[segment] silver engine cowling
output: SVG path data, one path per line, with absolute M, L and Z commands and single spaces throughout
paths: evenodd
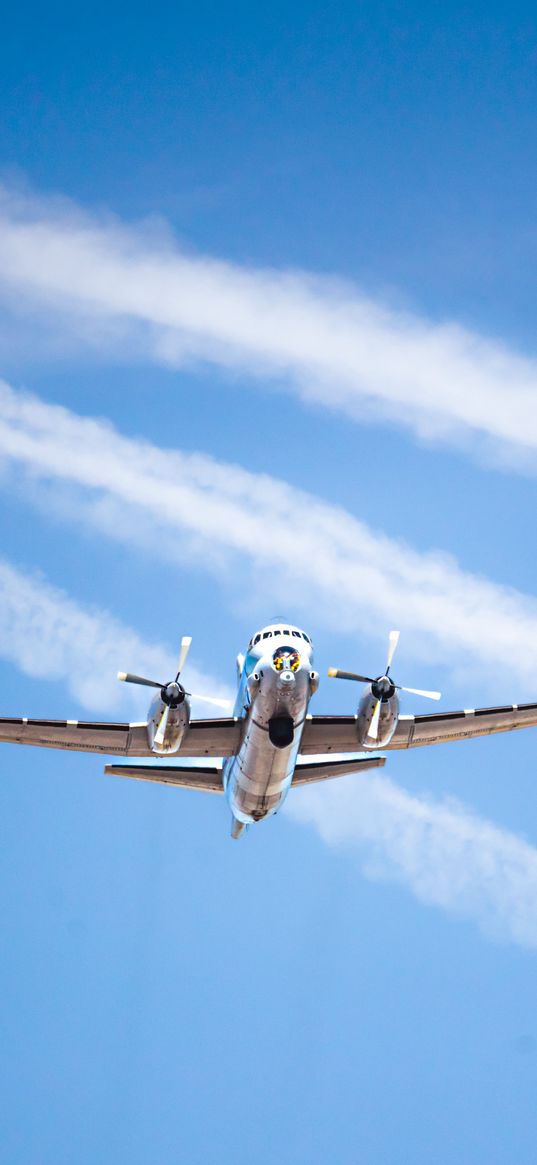
M 441 698 L 441 692 L 405 687 L 395 684 L 390 675 L 391 666 L 400 636 L 399 630 L 392 630 L 389 635 L 389 642 L 385 674 L 376 678 L 332 667 L 328 671 L 329 676 L 355 682 L 365 683 L 369 685 L 360 702 L 357 713 L 357 735 L 360 746 L 368 751 L 388 746 L 393 736 L 399 719 L 399 701 L 397 692 L 401 691 L 436 700 Z
M 177 754 L 190 721 L 190 704 L 186 693 L 182 685 L 174 681 L 161 689 L 160 693 L 156 695 L 150 706 L 147 725 L 148 741 L 151 751 L 160 756 Z
M 389 744 L 397 726 L 399 715 L 399 701 L 396 689 L 388 679 L 388 686 L 383 690 L 381 686 L 385 677 L 374 682 L 361 699 L 357 712 L 357 733 L 360 746 L 367 750 L 377 750 Z M 373 737 L 369 736 L 376 707 L 379 698 L 381 702 L 377 734 Z

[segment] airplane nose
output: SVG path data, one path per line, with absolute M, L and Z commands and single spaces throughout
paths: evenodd
M 295 684 L 296 678 L 294 673 L 290 671 L 285 671 L 280 674 L 279 679 L 280 683 L 284 686 L 291 686 Z

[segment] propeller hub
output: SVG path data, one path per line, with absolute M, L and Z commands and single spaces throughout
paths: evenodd
M 395 693 L 395 686 L 387 674 L 375 679 L 371 686 L 372 694 L 378 699 L 382 700 L 383 702 L 389 700 Z
M 165 704 L 172 708 L 178 707 L 185 700 L 185 689 L 176 681 L 172 681 L 161 689 L 161 698 Z

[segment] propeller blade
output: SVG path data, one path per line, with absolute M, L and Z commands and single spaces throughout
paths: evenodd
M 400 687 L 399 691 L 400 690 L 412 694 L 436 700 L 439 700 L 441 697 L 441 693 L 436 691 L 430 691 L 417 689 L 406 687 Z
M 381 707 L 381 700 L 379 699 L 376 703 L 373 715 L 367 735 L 370 738 L 376 740 L 378 736 L 379 723 Z
M 187 693 L 190 698 L 219 707 L 227 709 L 232 706 L 232 701 L 221 698 L 215 698 L 193 693 Z
M 117 680 L 155 688 L 162 688 L 164 685 L 158 682 L 131 673 L 119 672 L 117 674 Z
M 170 712 L 170 705 L 166 705 L 162 715 L 154 738 L 154 742 L 157 746 L 161 746 L 164 742 L 167 725 Z
M 328 668 L 328 677 L 337 678 L 367 683 L 373 683 L 374 679 L 370 677 L 366 677 L 358 674 L 334 668 Z
M 389 635 L 389 646 L 386 670 L 386 675 L 389 672 L 400 637 L 400 632 L 396 630 L 392 630 Z
M 188 636 L 184 636 L 181 641 L 181 647 L 178 662 L 178 666 L 176 679 L 178 679 L 184 667 L 190 648 L 192 641 L 192 637 Z

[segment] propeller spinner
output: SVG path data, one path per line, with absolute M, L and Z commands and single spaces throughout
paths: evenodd
M 379 722 L 382 703 L 390 699 L 397 690 L 437 700 L 441 698 L 440 692 L 417 689 L 402 686 L 394 683 L 389 674 L 400 636 L 400 632 L 393 629 L 390 633 L 386 668 L 384 674 L 375 678 L 334 668 L 329 668 L 328 673 L 330 677 L 350 680 L 370 684 L 372 693 L 376 700 L 371 721 L 367 735 L 373 740 L 378 740 Z

